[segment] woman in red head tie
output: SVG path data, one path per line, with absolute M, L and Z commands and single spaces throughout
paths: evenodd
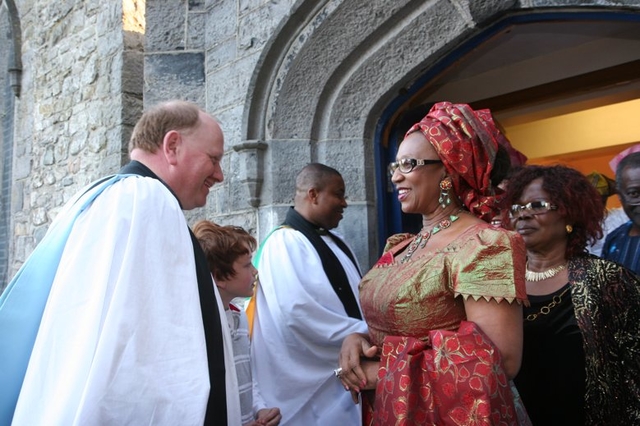
M 513 232 L 493 227 L 488 223 L 502 208 L 504 193 L 498 186 L 509 169 L 510 157 L 519 164 L 525 160 L 498 131 L 488 110 L 474 111 L 467 105 L 444 102 L 434 105 L 428 114 L 408 131 L 399 147 L 396 160 L 389 167 L 403 212 L 422 214 L 423 228 L 417 235 L 401 234 L 390 237 L 382 257 L 360 282 L 361 307 L 369 327 L 369 334 L 353 334 L 344 341 L 336 374 L 353 394 L 362 393 L 366 423 L 379 425 L 470 424 L 526 424 L 529 419 L 517 403 L 510 381 L 519 371 L 522 353 L 522 303 L 526 301 L 524 280 L 525 250 L 522 238 Z

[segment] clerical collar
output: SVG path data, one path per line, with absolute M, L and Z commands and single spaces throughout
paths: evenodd
M 321 227 L 317 227 L 316 230 L 316 232 L 320 235 L 329 235 L 329 231 L 326 229 Z
M 176 194 L 169 185 L 160 178 L 148 167 L 142 163 L 136 160 L 132 160 L 120 169 L 119 174 L 134 174 L 145 177 L 148 177 L 159 180 L 171 193 L 175 197 L 179 204 L 182 210 L 182 206 L 180 200 Z
M 326 236 L 330 235 L 329 230 L 313 223 L 308 220 L 304 217 L 292 206 L 289 209 L 285 223 L 288 222 L 294 221 L 294 223 L 305 224 L 309 228 L 313 229 L 317 234 Z

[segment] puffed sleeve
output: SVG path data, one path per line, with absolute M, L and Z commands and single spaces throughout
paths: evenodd
M 461 296 L 465 299 L 472 296 L 476 300 L 483 298 L 489 300 L 494 299 L 499 302 L 506 300 L 512 304 L 514 300 L 520 303 L 526 303 L 525 273 L 526 253 L 524 242 L 518 234 L 503 229 L 485 228 L 461 242 L 457 255 L 451 259 L 451 265 L 450 285 L 456 297 Z

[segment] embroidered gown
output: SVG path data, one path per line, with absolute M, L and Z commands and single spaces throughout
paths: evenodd
M 522 303 L 526 298 L 524 279 L 525 259 L 524 243 L 518 234 L 481 223 L 467 228 L 444 248 L 414 254 L 406 263 L 400 263 L 401 256 L 394 256 L 412 241 L 411 234 L 401 234 L 390 237 L 383 255 L 374 267 L 360 282 L 360 296 L 362 309 L 369 327 L 371 343 L 384 348 L 392 336 L 403 336 L 415 338 L 425 342 L 434 339 L 433 330 L 457 331 L 466 318 L 463 300 L 469 298 Z M 453 424 L 465 424 L 464 416 L 469 420 L 480 415 L 468 409 L 460 398 L 452 398 L 458 401 L 458 406 L 447 405 L 443 398 L 435 397 L 435 405 L 428 408 L 439 416 L 446 417 L 448 412 Z M 380 382 L 376 394 L 375 416 L 380 425 L 383 417 L 396 418 L 406 415 L 406 424 L 421 424 L 415 419 L 411 420 L 409 415 L 401 412 L 400 396 L 395 402 L 395 413 L 383 413 L 379 411 Z M 461 384 L 469 379 L 466 369 L 451 369 L 447 371 L 454 374 L 451 381 L 459 392 Z M 518 424 L 512 416 L 512 422 L 504 421 L 505 417 L 496 422 L 492 421 L 487 413 L 486 424 Z M 385 354 L 383 349 L 380 378 L 384 375 L 394 375 L 392 369 L 384 370 Z M 473 337 L 480 340 L 492 347 L 491 343 L 481 332 Z M 506 394 L 511 395 L 506 379 L 499 387 L 507 388 Z M 408 395 L 415 402 L 419 395 Z M 434 384 L 434 392 L 440 392 Z M 435 373 L 422 371 L 427 375 Z M 502 377 L 506 377 L 499 367 Z M 463 343 L 456 340 L 454 344 Z

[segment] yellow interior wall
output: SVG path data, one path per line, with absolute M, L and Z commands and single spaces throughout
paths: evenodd
M 505 132 L 512 144 L 529 158 L 528 164 L 563 164 L 575 168 L 585 174 L 596 171 L 615 179 L 615 174 L 609 165 L 609 161 L 623 150 L 640 142 L 640 99 L 633 100 L 566 114 L 511 125 L 504 123 Z M 618 197 L 613 196 L 608 199 L 607 208 L 621 206 Z
M 520 150 L 531 159 L 549 157 L 606 147 L 611 147 L 635 143 L 640 143 L 640 98 L 628 101 L 609 105 L 509 126 L 504 122 L 507 136 L 514 146 Z

